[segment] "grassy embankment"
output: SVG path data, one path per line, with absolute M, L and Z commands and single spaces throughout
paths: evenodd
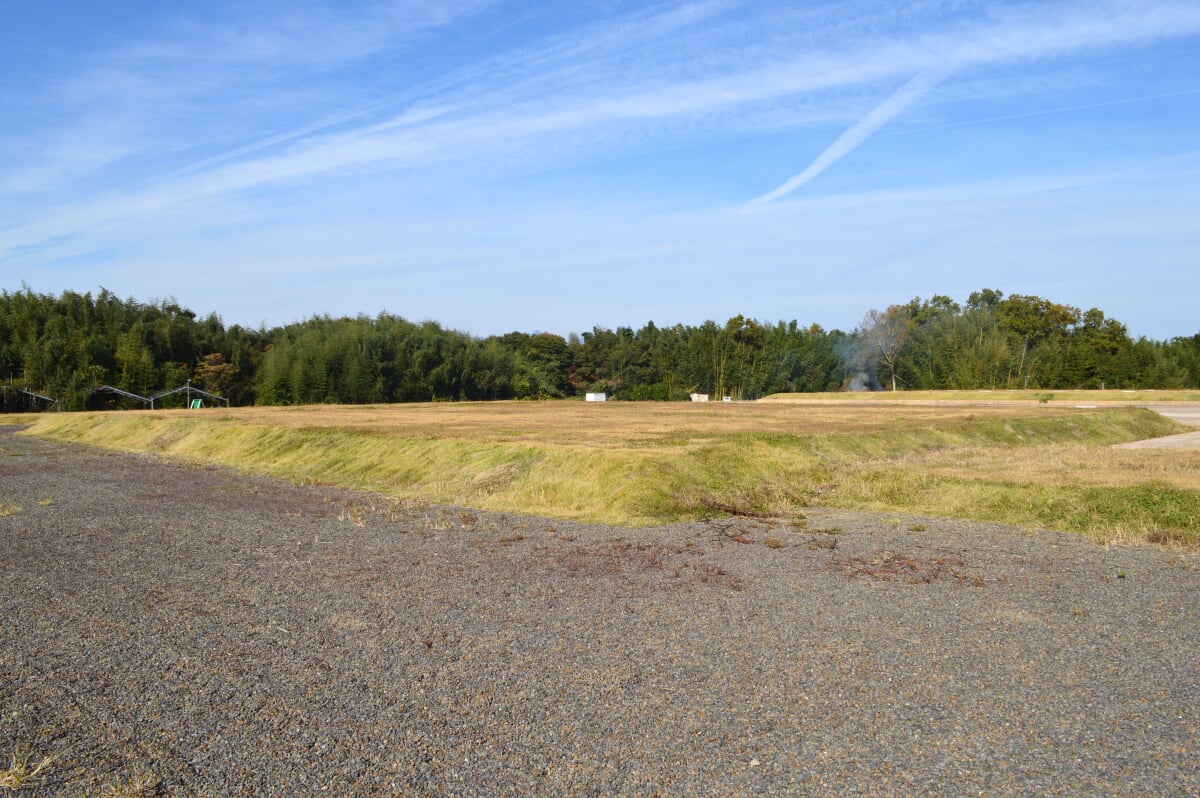
M 697 405 L 636 403 L 585 404 L 578 402 L 414 405 L 59 414 L 34 416 L 33 435 L 222 464 L 292 479 L 364 488 L 398 498 L 621 524 L 651 524 L 729 513 L 794 515 L 810 504 L 963 517 L 1077 531 L 1101 540 L 1200 543 L 1200 452 L 1111 449 L 1110 444 L 1186 431 L 1149 410 L 1121 407 L 1086 409 L 1040 404 L 1041 399 L 999 406 L 931 402 L 926 405 L 866 404 L 844 400 L 820 405 L 775 402 Z M 1168 401 L 1161 391 L 1134 401 Z

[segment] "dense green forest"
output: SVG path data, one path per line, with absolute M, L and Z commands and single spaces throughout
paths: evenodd
M 215 313 L 202 317 L 172 301 L 144 303 L 109 293 L 45 295 L 27 289 L 0 293 L 0 370 L 5 410 L 40 409 L 49 405 L 28 392 L 55 399 L 62 410 L 128 405 L 129 400 L 93 389 L 105 385 L 145 397 L 190 383 L 242 405 L 558 398 L 602 390 L 618 400 L 681 400 L 693 392 L 751 400 L 771 393 L 877 389 L 1132 388 L 1200 388 L 1200 335 L 1163 341 L 1131 338 L 1125 326 L 1097 309 L 1083 310 L 1034 296 L 1010 295 L 989 288 L 972 294 L 963 306 L 943 295 L 867 312 L 860 326 L 848 332 L 789 322 L 767 323 L 736 316 L 721 324 L 602 328 L 567 337 L 516 332 L 483 338 L 386 314 L 348 318 L 316 317 L 280 328 L 254 330 L 224 323 Z

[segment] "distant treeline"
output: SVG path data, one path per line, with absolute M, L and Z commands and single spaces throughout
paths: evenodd
M 1200 335 L 1163 341 L 1130 338 L 1125 326 L 1096 309 L 1084 311 L 1034 296 L 1008 295 L 988 288 L 972 294 L 964 306 L 942 295 L 868 312 L 860 325 L 849 333 L 789 322 L 765 323 L 737 315 L 723 324 L 596 328 L 578 335 L 512 333 L 482 338 L 386 314 L 348 318 L 317 317 L 283 327 L 258 330 L 225 325 L 216 313 L 202 317 L 170 300 L 151 305 L 109 293 L 45 295 L 26 290 L 0 293 L 0 372 L 5 410 L 24 409 L 38 403 L 16 388 L 55 398 L 64 409 L 112 406 L 114 395 L 92 392 L 103 384 L 146 397 L 190 382 L 240 405 L 558 398 L 600 390 L 619 400 L 682 400 L 693 392 L 750 400 L 776 392 L 811 392 L 849 389 L 1200 388 Z

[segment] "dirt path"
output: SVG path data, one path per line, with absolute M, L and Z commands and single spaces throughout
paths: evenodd
M 162 794 L 178 796 L 437 795 L 1200 795 L 1200 563 L 1194 555 L 1147 549 L 1103 549 L 1056 533 L 1030 536 L 1002 526 L 932 519 L 814 511 L 797 527 L 742 520 L 638 531 L 433 507 L 403 510 L 370 497 L 14 437 L 10 428 L 0 434 L 0 739 L 26 744 L 36 756 L 62 751 L 40 795 L 98 794 L 100 785 L 145 769 L 162 780 Z

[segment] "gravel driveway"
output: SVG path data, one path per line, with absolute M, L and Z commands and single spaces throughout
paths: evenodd
M 742 519 L 647 530 L 592 526 L 447 508 L 405 508 L 368 496 L 50 443 L 0 430 L 0 739 L 40 754 L 62 752 L 40 794 L 70 796 L 145 770 L 161 779 L 159 794 L 180 796 L 435 795 L 1200 795 L 1200 562 L 1194 554 L 1139 548 L 1104 549 L 1057 533 L 1030 535 L 999 525 L 815 510 L 795 525 Z

